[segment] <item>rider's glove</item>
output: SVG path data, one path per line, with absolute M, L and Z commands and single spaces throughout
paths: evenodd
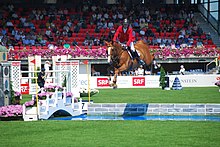
M 121 44 L 122 47 L 127 49 L 128 46 L 125 44 Z

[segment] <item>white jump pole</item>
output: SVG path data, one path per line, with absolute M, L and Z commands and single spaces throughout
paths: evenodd
M 11 73 L 12 88 L 14 91 L 19 91 L 20 93 L 21 89 L 21 79 L 20 81 L 21 73 L 21 61 L 12 61 L 11 64 L 11 70 L 10 75 Z

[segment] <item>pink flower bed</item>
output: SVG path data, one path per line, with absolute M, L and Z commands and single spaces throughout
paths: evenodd
M 23 111 L 22 105 L 10 105 L 6 106 L 0 107 L 0 116 L 3 117 L 10 117 L 22 115 L 22 111 Z
M 96 59 L 99 58 L 103 58 L 107 57 L 106 53 L 106 49 L 105 48 L 95 49 L 81 49 L 78 48 L 74 49 L 60 49 L 50 50 L 48 49 L 44 50 L 40 49 L 26 50 L 10 50 L 9 55 L 8 53 L 8 58 L 11 59 L 15 58 L 17 56 L 19 59 L 26 58 L 29 56 L 39 55 L 43 58 L 51 58 L 52 56 L 63 55 L 70 55 L 74 58 L 82 56 L 87 57 L 92 57 Z
M 9 53 L 9 59 L 13 59 L 17 56 L 18 59 L 27 58 L 28 56 L 41 55 L 42 58 L 51 58 L 52 56 L 61 55 L 71 55 L 73 59 L 74 58 L 82 56 L 85 57 L 91 57 L 96 59 L 101 58 L 106 58 L 107 56 L 106 51 L 106 47 L 101 47 L 98 49 L 81 49 L 77 48 L 73 49 L 60 49 L 50 50 L 48 49 L 44 50 L 40 49 L 24 50 L 11 50 Z M 195 48 L 197 47 L 190 48 L 172 49 L 168 47 L 163 48 L 155 49 L 150 49 L 151 53 L 154 54 L 155 58 L 159 58 L 164 59 L 172 57 L 173 58 L 187 57 L 192 56 L 199 57 L 203 56 L 208 57 L 219 56 L 220 54 L 220 49 L 218 48 Z
M 187 57 L 192 56 L 199 57 L 203 56 L 206 57 L 210 57 L 219 56 L 220 54 L 220 49 L 216 48 L 189 48 L 175 49 L 171 49 L 167 47 L 166 47 L 162 49 L 152 50 L 150 51 L 154 54 L 155 58 L 161 58 L 166 59 L 170 57 L 175 58 Z

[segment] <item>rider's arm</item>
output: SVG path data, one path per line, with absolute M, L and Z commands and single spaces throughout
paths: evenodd
M 129 28 L 128 32 L 129 34 L 129 38 L 127 42 L 127 46 L 130 46 L 130 43 L 134 41 L 133 31 L 132 28 Z

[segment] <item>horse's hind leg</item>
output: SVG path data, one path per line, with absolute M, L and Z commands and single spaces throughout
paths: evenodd
M 108 77 L 108 81 L 110 88 L 111 86 L 111 75 L 109 75 Z

